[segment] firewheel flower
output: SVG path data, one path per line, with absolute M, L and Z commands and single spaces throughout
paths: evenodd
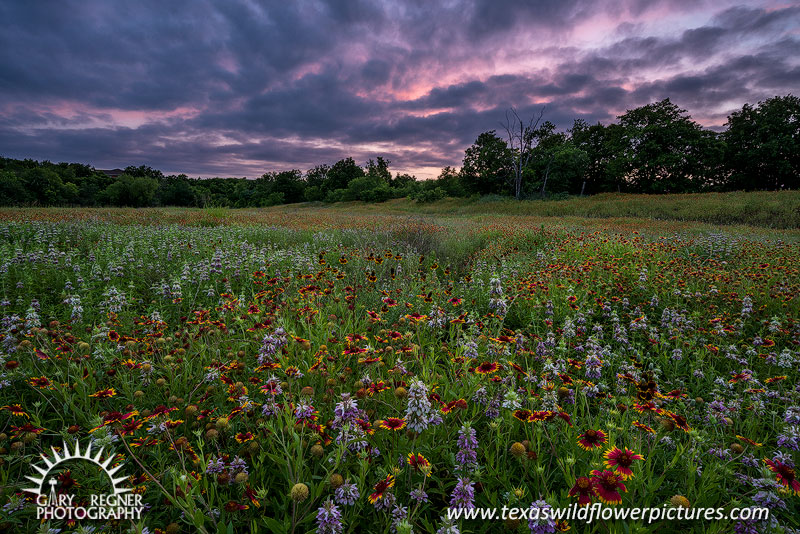
M 89 397 L 96 398 L 110 398 L 116 396 L 116 392 L 114 388 L 109 388 L 101 390 L 89 395 Z
M 4 410 L 8 411 L 13 415 L 17 416 L 21 416 L 29 419 L 30 417 L 29 415 L 20 404 L 14 404 L 10 405 L 3 406 L 0 410 Z
M 625 481 L 633 476 L 633 472 L 630 468 L 632 465 L 634 460 L 644 460 L 644 457 L 626 448 L 623 450 L 616 447 L 605 452 L 604 456 L 606 459 L 606 466 L 610 468 L 615 468 L 617 472 Z
M 240 443 L 241 444 L 251 441 L 255 439 L 255 436 L 250 432 L 238 432 L 235 437 L 236 441 Z
M 591 479 L 584 476 L 582 476 L 577 478 L 575 483 L 569 491 L 568 496 L 573 497 L 578 496 L 578 505 L 581 506 L 586 505 L 590 503 L 594 494 L 593 484 Z
M 607 434 L 601 430 L 594 430 L 590 429 L 578 436 L 578 443 L 583 449 L 588 450 L 597 447 L 602 447 L 607 441 Z
M 620 491 L 627 492 L 627 488 L 622 482 L 622 478 L 619 474 L 612 471 L 604 470 L 605 471 L 592 470 L 592 484 L 595 494 L 604 504 L 615 505 L 621 503 L 622 499 Z
M 370 494 L 368 498 L 370 503 L 373 504 L 384 497 L 385 494 L 388 489 L 394 487 L 395 479 L 393 475 L 388 475 L 385 479 L 380 480 L 374 487 L 374 490 L 372 494 Z
M 490 374 L 495 372 L 499 369 L 499 365 L 495 362 L 484 362 L 475 368 L 475 372 L 478 374 Z
M 431 466 L 430 462 L 422 455 L 418 453 L 409 453 L 407 461 L 409 466 L 410 466 L 416 471 L 420 471 L 429 476 L 431 472 L 430 468 Z
M 380 428 L 397 431 L 400 430 L 406 426 L 406 419 L 400 418 L 388 417 L 379 424 Z
M 11 430 L 15 438 L 18 438 L 24 434 L 33 434 L 37 435 L 42 433 L 46 429 L 37 427 L 29 423 L 27 423 L 21 426 L 11 426 Z
M 113 425 L 122 423 L 138 415 L 138 411 L 134 410 L 123 414 L 123 413 L 117 411 L 113 411 L 104 416 L 102 424 L 94 428 L 89 431 L 91 433 L 105 426 Z
M 777 482 L 787 488 L 796 495 L 800 496 L 800 481 L 798 481 L 795 471 L 791 466 L 783 463 L 781 461 L 764 459 L 764 462 L 773 473 L 775 473 Z

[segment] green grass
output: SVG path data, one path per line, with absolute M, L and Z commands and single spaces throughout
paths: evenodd
M 505 200 L 476 201 L 467 199 L 449 199 L 429 204 L 418 204 L 407 199 L 394 200 L 373 208 L 381 211 L 441 215 L 492 214 L 555 217 L 616 218 L 636 218 L 656 220 L 694 221 L 720 225 L 743 225 L 782 229 L 800 228 L 800 192 L 793 191 L 775 192 L 743 192 L 657 195 L 607 194 L 584 197 L 574 197 L 564 200 L 529 200 L 525 201 Z M 339 205 L 346 209 L 358 209 L 359 203 L 346 203 Z

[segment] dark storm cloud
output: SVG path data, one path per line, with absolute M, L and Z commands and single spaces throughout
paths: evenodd
M 76 0 L 71 2 L 3 2 L 0 11 L 0 155 L 87 162 L 102 168 L 144 163 L 168 171 L 204 175 L 260 175 L 264 170 L 306 167 L 352 155 L 360 162 L 382 154 L 397 168 L 409 169 L 459 164 L 464 150 L 482 131 L 498 129 L 509 105 L 531 115 L 545 106 L 545 118 L 566 129 L 574 118 L 608 122 L 626 110 L 667 96 L 709 125 L 723 125 L 727 113 L 743 104 L 794 91 L 800 84 L 800 7 L 655 0 L 598 1 L 588 0 L 466 0 L 435 4 L 424 1 L 313 0 L 292 2 L 186 0 L 173 2 Z M 581 32 L 594 30 L 597 36 L 586 39 Z

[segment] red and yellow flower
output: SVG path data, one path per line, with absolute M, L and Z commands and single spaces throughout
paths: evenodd
M 635 460 L 644 460 L 644 457 L 627 448 L 621 449 L 615 447 L 605 452 L 604 456 L 606 459 L 605 465 L 610 468 L 614 468 L 621 477 L 626 480 L 633 476 L 633 472 L 630 468 Z
M 578 505 L 581 506 L 588 505 L 592 500 L 592 496 L 595 494 L 592 479 L 582 476 L 577 478 L 575 483 L 569 491 L 568 495 L 571 497 L 578 497 Z
M 409 466 L 410 466 L 416 471 L 420 471 L 430 477 L 431 468 L 430 470 L 431 465 L 429 461 L 422 455 L 418 453 L 409 453 L 407 461 Z
M 800 496 L 800 483 L 796 476 L 795 470 L 791 467 L 777 460 L 772 460 L 764 459 L 764 462 L 768 467 L 776 476 L 776 481 L 788 489 L 796 495 Z
M 255 436 L 250 432 L 240 432 L 235 435 L 235 437 L 236 441 L 241 444 L 254 440 Z
M 388 417 L 381 422 L 379 427 L 387 430 L 398 431 L 402 429 L 406 426 L 406 420 L 403 418 Z
M 533 413 L 529 410 L 525 409 L 518 409 L 513 412 L 513 417 L 523 422 L 528 422 L 530 417 Z
M 480 374 L 490 374 L 495 372 L 499 369 L 499 365 L 495 362 L 483 362 L 475 368 L 475 373 Z
M 655 432 L 655 430 L 649 426 L 638 421 L 639 420 L 634 420 L 632 424 L 636 427 L 643 431 L 652 434 L 656 433 Z
M 549 421 L 555 417 L 556 413 L 548 410 L 541 411 L 533 411 L 527 420 L 530 422 L 534 422 Z
M 11 405 L 7 405 L 0 408 L 3 410 L 9 411 L 12 415 L 17 416 L 21 416 L 26 418 L 30 418 L 29 414 L 26 412 L 20 404 L 13 404 Z
M 578 443 L 584 450 L 591 450 L 592 448 L 601 447 L 607 442 L 607 435 L 604 431 L 590 429 L 578 436 Z
M 389 475 L 384 479 L 380 480 L 374 487 L 374 492 L 368 496 L 369 502 L 373 504 L 384 497 L 385 492 L 395 484 L 395 479 L 393 475 Z
M 40 389 L 44 389 L 48 388 L 52 386 L 52 382 L 45 376 L 39 377 L 33 377 L 28 380 L 31 385 Z
M 610 505 L 616 505 L 622 502 L 622 497 L 620 492 L 627 492 L 627 488 L 622 481 L 623 479 L 620 474 L 612 471 L 606 470 L 601 471 L 597 470 L 592 470 L 592 484 L 595 495 L 604 503 Z
M 740 435 L 736 435 L 737 439 L 738 439 L 754 447 L 761 447 L 764 445 L 761 443 L 759 443 L 755 441 Z

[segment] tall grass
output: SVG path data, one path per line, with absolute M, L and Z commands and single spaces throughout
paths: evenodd
M 586 197 L 574 197 L 563 200 L 542 200 L 520 201 L 495 197 L 482 199 L 478 202 L 462 199 L 449 199 L 425 205 L 420 205 L 404 199 L 391 201 L 381 206 L 381 210 L 411 212 L 430 214 L 483 214 L 522 215 L 556 217 L 570 216 L 593 218 L 639 218 L 657 220 L 694 221 L 722 225 L 743 225 L 785 229 L 800 228 L 800 192 L 793 191 L 775 192 L 743 192 L 653 195 L 614 194 L 610 193 Z

